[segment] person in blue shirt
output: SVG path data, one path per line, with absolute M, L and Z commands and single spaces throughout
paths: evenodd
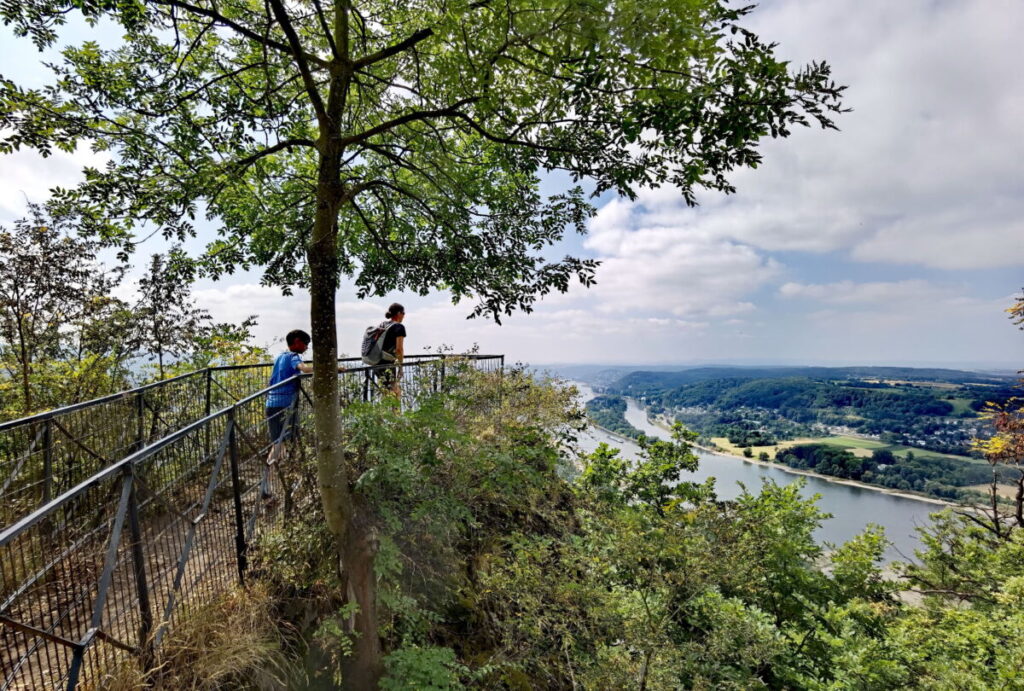
M 297 423 L 297 398 L 299 391 L 299 382 L 295 380 L 272 389 L 266 396 L 266 417 L 271 446 L 266 462 L 268 466 L 273 465 L 282 455 L 285 441 L 290 438 Z M 268 386 L 284 382 L 298 374 L 312 372 L 312 365 L 303 362 L 302 354 L 306 352 L 311 341 L 310 335 L 303 330 L 293 330 L 286 335 L 287 350 L 276 357 Z M 268 478 L 266 472 L 260 488 L 264 498 L 269 498 Z

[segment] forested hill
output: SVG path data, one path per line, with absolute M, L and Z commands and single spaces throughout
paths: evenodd
M 660 389 L 670 389 L 705 381 L 723 379 L 776 379 L 795 378 L 826 381 L 847 380 L 864 383 L 870 380 L 898 382 L 939 382 L 951 384 L 977 384 L 987 386 L 1011 386 L 1014 381 L 1014 377 L 952 369 L 896 367 L 739 367 L 716 366 L 688 368 L 675 371 L 633 371 L 625 374 L 608 388 L 624 394 L 641 390 Z
M 1015 380 L 1008 376 L 948 369 L 889 367 L 703 367 L 670 372 L 634 371 L 603 387 L 604 393 L 641 399 L 651 413 L 663 414 L 700 433 L 706 440 L 725 436 L 741 446 L 756 445 L 766 439 L 788 440 L 854 434 L 889 444 L 963 456 L 970 455 L 973 438 L 987 436 L 987 423 L 978 416 L 988 401 L 1002 402 L 1020 393 Z

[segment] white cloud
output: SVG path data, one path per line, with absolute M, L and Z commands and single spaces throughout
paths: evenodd
M 848 280 L 829 284 L 804 284 L 789 282 L 782 285 L 779 290 L 781 296 L 791 298 L 806 298 L 837 305 L 891 305 L 896 302 L 908 302 L 920 304 L 948 299 L 956 293 L 949 287 L 938 286 L 924 280 L 908 280 L 892 282 L 872 282 L 856 283 Z
M 816 0 L 776 0 L 755 11 L 752 25 L 764 36 L 780 42 L 780 51 L 798 63 L 824 58 L 832 64 L 838 81 L 851 85 L 844 100 L 854 111 L 836 117 L 842 132 L 798 131 L 789 139 L 764 143 L 765 163 L 758 169 L 737 171 L 733 177 L 740 193 L 733 197 L 705 193 L 701 209 L 687 209 L 674 189 L 643 192 L 636 203 L 618 202 L 601 222 L 638 226 L 665 224 L 770 251 L 847 252 L 857 260 L 957 269 L 1024 265 L 1024 167 L 1024 140 L 1018 133 L 1024 118 L 1024 71 L 1019 70 L 1019 36 L 1024 29 L 1024 4 L 1007 0 L 982 3 L 962 0 L 937 3 L 930 0 L 827 2 Z M 623 240 L 610 232 L 602 251 Z
M 106 152 L 95 153 L 86 144 L 80 144 L 73 154 L 57 150 L 45 158 L 33 150 L 23 150 L 3 156 L 0 190 L 0 222 L 8 222 L 24 216 L 27 203 L 43 203 L 49 198 L 49 191 L 55 187 L 71 188 L 83 180 L 82 168 L 86 166 L 101 167 L 110 159 Z
M 741 299 L 775 278 L 781 269 L 777 263 L 758 254 L 752 247 L 716 238 L 709 234 L 669 225 L 633 228 L 620 223 L 618 217 L 624 203 L 617 200 L 607 205 L 595 219 L 585 246 L 597 251 L 603 263 L 596 274 L 597 284 L 591 290 L 597 301 L 596 309 L 608 313 L 650 311 L 661 317 L 669 314 L 681 317 L 696 315 L 724 316 L 751 310 L 754 306 Z M 611 206 L 611 213 L 604 213 Z

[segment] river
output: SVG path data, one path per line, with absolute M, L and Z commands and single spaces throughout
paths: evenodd
M 757 491 L 763 482 L 770 479 L 780 484 L 788 484 L 802 478 L 807 482 L 802 491 L 805 496 L 820 495 L 818 506 L 833 516 L 822 524 L 816 535 L 821 543 L 840 544 L 859 534 L 870 522 L 882 526 L 891 544 L 885 555 L 886 561 L 909 560 L 920 545 L 915 528 L 928 522 L 929 514 L 943 508 L 937 504 L 860 487 L 832 482 L 746 461 L 733 456 L 696 450 L 701 464 L 696 472 L 682 474 L 681 479 L 701 482 L 710 477 L 716 478 L 717 495 L 723 499 L 732 499 L 741 493 L 739 483 L 743 483 L 750 491 Z M 628 456 L 634 457 L 639 451 L 637 444 L 592 427 L 580 440 L 582 448 L 589 453 L 602 441 L 620 449 Z M 626 420 L 647 435 L 665 439 L 670 438 L 667 431 L 649 422 L 645 411 L 632 399 L 627 399 Z M 586 384 L 572 382 L 579 389 L 583 402 L 595 395 Z

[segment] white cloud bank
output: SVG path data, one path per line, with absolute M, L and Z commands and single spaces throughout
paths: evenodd
M 765 162 L 761 169 L 737 171 L 733 178 L 740 192 L 734 197 L 706 193 L 700 209 L 687 209 L 673 189 L 646 191 L 633 205 L 615 202 L 614 221 L 626 226 L 675 228 L 679 233 L 746 244 L 761 251 L 842 252 L 857 260 L 953 269 L 1024 266 L 1024 143 L 1019 126 L 1024 120 L 1024 73 L 1019 66 L 1019 37 L 1024 31 L 1024 3 L 1010 1 L 863 0 L 856 2 L 821 2 L 817 0 L 779 0 L 767 3 L 753 15 L 757 31 L 780 43 L 780 50 L 797 64 L 821 57 L 832 63 L 837 80 L 850 85 L 844 101 L 854 111 L 836 117 L 842 132 L 797 131 L 791 138 L 764 144 Z

